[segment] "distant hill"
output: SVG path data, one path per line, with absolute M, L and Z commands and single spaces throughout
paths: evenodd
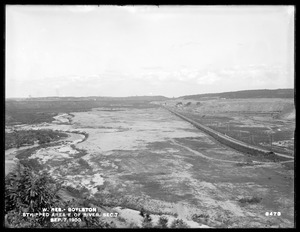
M 231 92 L 215 93 L 202 94 L 192 95 L 188 95 L 180 97 L 182 99 L 189 99 L 198 100 L 208 98 L 224 98 L 228 99 L 241 98 L 294 98 L 294 89 L 278 89 L 272 90 L 266 89 L 263 89 L 259 90 L 247 90 Z
M 163 96 L 139 96 L 119 97 L 105 97 L 99 96 L 79 97 L 66 97 L 50 96 L 52 97 L 48 97 L 28 98 L 7 98 L 6 101 L 92 101 L 90 100 L 95 101 L 95 100 L 100 101 L 147 101 L 161 101 L 168 100 L 168 98 Z
M 168 98 L 160 96 L 143 96 L 121 97 L 98 97 L 94 96 L 88 97 L 57 97 L 32 98 L 15 99 L 11 98 L 5 100 L 5 122 L 8 124 L 18 124 L 23 123 L 28 124 L 45 122 L 49 122 L 53 121 L 53 117 L 59 113 L 63 113 L 80 112 L 89 111 L 94 108 L 104 107 L 115 108 L 119 107 L 134 108 L 144 109 L 147 108 L 158 107 L 150 102 L 169 100 Z

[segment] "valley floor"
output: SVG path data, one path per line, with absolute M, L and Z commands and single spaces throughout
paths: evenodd
M 59 145 L 37 150 L 29 159 L 33 159 L 40 163 L 53 177 L 64 180 L 66 184 L 78 189 L 86 189 L 85 194 L 105 205 L 111 205 L 112 209 L 120 211 L 120 217 L 140 223 L 142 217 L 134 216 L 136 212 L 122 213 L 122 206 L 126 210 L 140 210 L 142 207 L 153 215 L 163 214 L 184 219 L 192 227 L 249 228 L 256 227 L 262 228 L 269 227 L 294 227 L 294 171 L 288 169 L 280 163 L 268 162 L 263 163 L 253 157 L 245 155 L 220 144 L 210 137 L 164 109 L 159 107 L 146 109 L 127 109 L 120 111 L 105 111 L 96 108 L 88 112 L 74 112 L 69 124 L 64 123 L 70 119 L 69 115 L 57 117 L 55 123 L 41 125 L 40 128 L 54 129 L 69 132 L 71 136 Z M 6 161 L 11 162 L 15 154 L 6 152 Z M 266 212 L 280 212 L 282 216 L 266 216 Z M 84 141 L 84 136 L 79 134 L 73 134 L 74 130 L 88 134 L 88 138 Z M 81 156 L 75 156 L 79 151 L 85 151 Z M 23 129 L 33 127 L 24 125 Z

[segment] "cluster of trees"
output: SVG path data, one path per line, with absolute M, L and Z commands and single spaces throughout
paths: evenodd
M 42 208 L 49 208 L 57 204 L 58 199 L 56 194 L 59 189 L 59 184 L 55 183 L 45 172 L 40 175 L 35 173 L 28 167 L 22 165 L 18 163 L 14 171 L 8 174 L 5 179 L 5 213 L 7 222 L 7 226 L 12 227 L 18 228 L 23 227 L 45 227 L 49 226 L 50 222 L 49 218 L 45 217 L 23 217 L 23 213 L 42 213 Z
M 53 117 L 59 114 L 57 113 L 59 112 L 40 112 L 34 109 L 31 110 L 17 109 L 6 110 L 5 120 L 5 124 L 9 125 L 20 124 L 34 124 L 46 122 L 49 123 L 53 121 Z
M 58 182 L 52 178 L 45 172 L 39 173 L 34 171 L 30 168 L 19 163 L 18 163 L 13 171 L 8 174 L 5 178 L 5 226 L 13 228 L 93 228 L 110 228 L 114 226 L 105 222 L 100 218 L 96 217 L 91 217 L 83 218 L 81 222 L 74 222 L 70 221 L 62 222 L 51 222 L 49 217 L 39 216 L 29 217 L 24 217 L 23 213 L 43 213 L 43 208 L 58 208 L 81 207 L 86 207 L 83 205 L 78 207 L 78 204 L 74 205 L 74 202 L 64 201 L 59 197 L 58 192 L 62 187 L 62 183 Z
M 83 202 L 82 205 L 78 205 L 78 202 L 72 201 L 65 201 L 59 196 L 58 192 L 63 188 L 62 183 L 55 180 L 45 172 L 38 172 L 33 170 L 28 166 L 18 163 L 15 167 L 13 171 L 8 174 L 5 178 L 5 227 L 18 228 L 114 228 L 116 224 L 106 222 L 100 217 L 82 217 L 80 222 L 74 222 L 70 221 L 62 222 L 51 222 L 50 217 L 40 216 L 24 216 L 24 213 L 43 213 L 43 208 L 55 208 L 90 207 L 90 205 Z M 168 226 L 168 218 L 163 216 L 160 217 L 158 222 L 154 226 L 151 216 L 143 210 L 141 210 L 141 214 L 143 217 L 142 228 L 187 228 L 189 227 L 182 219 L 174 219 L 169 227 Z M 133 223 L 129 227 L 137 227 Z
M 18 148 L 22 146 L 29 145 L 33 145 L 36 140 L 40 144 L 44 144 L 63 138 L 68 136 L 67 134 L 60 132 L 49 130 L 19 130 L 21 131 L 16 131 L 9 133 L 5 132 L 5 149 L 14 148 L 14 147 Z

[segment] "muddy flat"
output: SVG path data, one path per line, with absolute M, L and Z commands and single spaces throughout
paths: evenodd
M 87 112 L 75 112 L 70 125 L 55 125 L 55 129 L 79 130 L 88 133 L 88 139 L 82 142 L 74 142 L 72 147 L 67 143 L 37 151 L 31 158 L 39 161 L 56 178 L 65 179 L 65 183 L 78 189 L 84 188 L 89 196 L 96 199 L 104 204 L 124 207 L 138 210 L 143 207 L 154 214 L 165 214 L 174 215 L 187 220 L 193 220 L 212 227 L 294 227 L 294 177 L 293 170 L 287 170 L 281 163 L 266 162 L 262 163 L 250 157 L 224 146 L 184 121 L 162 108 L 136 109 L 125 109 L 121 111 L 111 111 L 95 110 Z M 86 154 L 78 157 L 73 156 L 72 149 L 85 150 Z M 266 216 L 266 212 L 280 212 L 281 216 Z

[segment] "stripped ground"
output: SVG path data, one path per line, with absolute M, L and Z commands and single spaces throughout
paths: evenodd
M 194 100 L 183 100 L 179 99 L 164 102 L 160 104 L 174 109 L 184 115 L 192 119 L 221 133 L 249 144 L 291 156 L 294 154 L 295 113 L 294 99 L 269 98 L 269 99 L 258 98 L 256 99 L 215 99 L 206 101 L 199 99 L 198 101 Z
M 61 144 L 58 146 L 38 151 L 29 158 L 36 160 L 57 178 L 64 180 L 66 184 L 80 190 L 90 198 L 94 199 L 104 205 L 134 210 L 140 210 L 143 206 L 155 219 L 159 215 L 167 215 L 184 219 L 192 227 L 289 227 L 294 227 L 294 175 L 293 170 L 287 170 L 283 164 L 270 162 L 262 163 L 254 157 L 247 156 L 222 145 L 184 121 L 162 108 L 138 109 L 131 108 L 120 111 L 104 111 L 76 112 L 68 124 L 47 125 L 48 128 L 54 128 L 66 131 L 77 130 L 85 132 L 89 135 L 87 140 Z M 281 212 L 281 216 L 265 216 L 265 212 Z M 242 199 L 257 197 L 258 202 L 247 202 Z M 136 224 L 140 223 L 141 217 L 132 217 Z

